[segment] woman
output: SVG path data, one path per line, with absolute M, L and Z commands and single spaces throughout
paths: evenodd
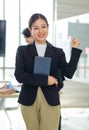
M 58 71 L 60 68 L 63 74 L 66 77 L 71 79 L 77 67 L 77 64 L 79 60 L 80 55 L 82 51 L 76 47 L 78 47 L 80 43 L 77 39 L 73 39 L 72 42 L 72 47 L 71 57 L 69 63 L 66 62 L 65 54 L 64 53 L 62 49 L 52 46 L 46 39 L 48 35 L 48 29 L 49 27 L 48 22 L 45 16 L 41 14 L 37 13 L 32 15 L 29 21 L 29 27 L 31 34 L 34 38 L 34 42 L 33 43 L 28 45 L 29 46 L 22 46 L 18 47 L 16 57 L 15 72 L 15 76 L 18 82 L 22 83 L 22 87 L 18 101 L 21 105 L 21 110 L 24 120 L 25 121 L 27 130 L 58 130 L 60 113 L 59 111 L 60 105 L 59 93 L 58 92 L 60 89 L 60 84 L 58 80 Z M 51 58 L 51 62 L 50 73 L 49 75 L 39 74 L 34 74 L 34 61 L 36 56 L 47 57 Z
M 22 33 L 24 36 L 26 43 L 30 44 L 30 42 L 31 44 L 33 40 L 34 40 L 32 36 L 31 35 L 29 28 L 25 28 Z M 63 88 L 63 80 L 65 80 L 65 79 L 62 74 L 61 71 L 61 70 L 58 71 L 59 77 L 58 75 L 60 83 L 60 87 L 59 94 L 61 94 L 62 93 L 61 88 Z M 61 130 L 61 115 L 60 115 L 59 128 L 58 130 Z

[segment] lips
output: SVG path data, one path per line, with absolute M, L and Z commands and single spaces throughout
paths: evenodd
M 44 38 L 45 34 L 40 34 L 42 35 L 38 35 L 39 38 Z

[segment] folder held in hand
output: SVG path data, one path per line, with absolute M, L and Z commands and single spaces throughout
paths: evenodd
M 52 59 L 48 57 L 44 57 L 36 56 L 34 62 L 34 74 L 38 74 L 49 75 L 50 73 L 51 60 Z

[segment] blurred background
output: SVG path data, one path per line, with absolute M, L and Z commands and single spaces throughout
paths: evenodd
M 64 82 L 64 86 L 62 90 L 61 99 L 62 109 L 62 113 L 63 121 L 62 119 L 63 129 L 61 130 L 67 130 L 67 126 L 69 130 L 89 130 L 89 110 L 88 112 L 89 106 L 89 53 L 89 0 L 31 0 L 0 0 L 0 54 L 0 82 L 1 84 L 5 82 L 12 82 L 13 84 L 17 84 L 17 81 L 16 81 L 14 76 L 15 58 L 17 47 L 20 45 L 26 44 L 24 38 L 22 34 L 23 29 L 27 27 L 28 27 L 28 21 L 30 17 L 33 13 L 40 13 L 44 14 L 47 18 L 49 23 L 49 35 L 47 39 L 50 42 L 54 45 L 63 49 L 66 55 L 67 62 L 68 60 L 69 62 L 71 51 L 71 39 L 75 37 L 79 39 L 81 44 L 80 47 L 83 51 L 83 52 L 79 61 L 78 67 L 72 79 L 70 80 L 66 78 Z M 13 107 L 12 102 L 17 106 L 17 97 L 16 100 L 12 99 L 13 100 L 10 99 L 5 102 L 6 106 Z M 75 121 L 80 121 L 81 123 L 82 128 L 79 128 L 79 123 L 76 128 L 72 127 L 74 123 L 76 127 L 76 123 L 74 121 L 73 123 L 70 122 L 70 118 L 71 116 L 71 120 Z M 77 115 L 77 117 L 79 112 L 80 118 L 74 120 L 74 115 Z M 25 130 L 24 125 L 22 128 L 19 127 L 14 129 L 16 130 L 18 129 Z M 85 123 L 83 126 L 82 120 L 81 120 L 83 118 Z M 0 111 L 0 115 L 4 115 L 2 111 Z M 0 122 L 1 129 L 2 130 L 4 130 L 4 128 L 2 129 L 2 126 Z M 81 113 L 84 114 L 81 118 Z M 3 122 L 1 118 L 0 121 L 1 122 Z M 67 125 L 72 123 L 72 126 L 71 125 Z M 2 116 L 6 119 L 7 121 L 6 117 Z M 22 120 L 22 124 L 25 124 L 23 122 Z M 6 128 L 5 126 L 5 130 L 7 130 Z M 71 113 L 76 113 L 73 115 L 74 114 Z

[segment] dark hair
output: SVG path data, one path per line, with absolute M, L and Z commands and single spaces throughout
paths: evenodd
M 31 37 L 31 34 L 28 28 L 25 28 L 22 33 L 24 36 L 25 37 Z
M 41 19 L 45 20 L 45 21 L 47 24 L 48 27 L 48 22 L 45 16 L 39 13 L 36 13 L 32 15 L 29 20 L 29 24 L 28 22 L 30 29 L 32 26 L 32 25 L 36 20 L 41 18 Z

